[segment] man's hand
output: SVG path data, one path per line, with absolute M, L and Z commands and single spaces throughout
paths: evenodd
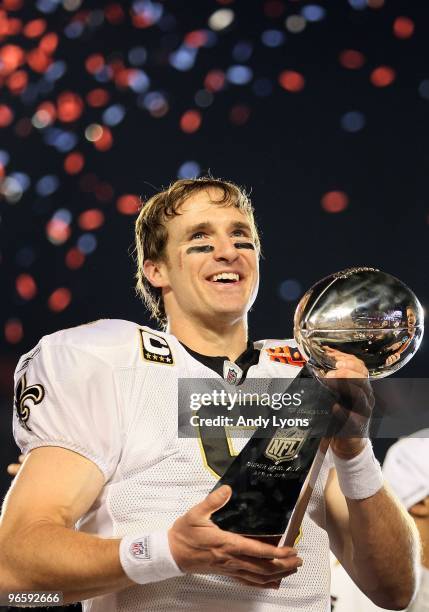
M 211 515 L 226 504 L 231 495 L 231 488 L 224 485 L 211 493 L 201 502 L 175 521 L 169 532 L 169 544 L 174 559 L 182 571 L 189 573 L 216 574 L 232 577 L 247 585 L 265 588 L 278 588 L 281 579 L 296 572 L 302 563 L 295 549 L 288 547 L 278 547 L 264 543 L 256 539 L 242 536 L 222 530 L 210 520 Z
M 7 471 L 10 476 L 15 477 L 21 468 L 22 464 L 24 460 L 24 455 L 20 455 L 18 459 L 18 463 L 13 463 L 8 465 L 7 467 Z
M 336 369 L 328 371 L 325 376 L 328 386 L 340 394 L 340 403 L 334 405 L 333 413 L 341 426 L 337 437 L 333 437 L 331 441 L 331 447 L 335 454 L 344 459 L 351 459 L 357 455 L 363 450 L 368 432 L 369 420 L 373 409 L 374 399 L 371 386 L 368 379 L 369 373 L 363 361 L 354 356 L 329 347 L 325 347 L 326 353 L 336 361 Z

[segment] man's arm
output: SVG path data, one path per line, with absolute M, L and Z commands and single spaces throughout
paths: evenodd
M 338 435 L 331 439 L 331 450 L 337 470 L 332 470 L 325 491 L 327 510 L 327 523 L 332 549 L 351 577 L 366 595 L 379 606 L 397 609 L 402 609 L 408 606 L 416 588 L 416 580 L 420 559 L 419 536 L 414 523 L 399 503 L 383 484 L 378 464 L 374 460 L 372 452 L 365 437 L 373 404 L 373 395 L 368 379 L 368 371 L 363 362 L 354 356 L 329 348 L 328 352 L 335 360 L 335 369 L 327 372 L 325 379 L 327 384 L 338 391 L 340 395 L 339 404 L 334 405 L 334 414 L 342 425 Z
M 31 451 L 5 498 L 0 523 L 0 591 L 19 590 L 62 590 L 66 594 L 77 594 L 68 600 L 75 601 L 82 592 L 103 589 L 108 583 L 111 591 L 129 586 L 133 582 L 124 574 L 119 561 L 119 540 L 111 540 L 75 531 L 74 526 L 78 519 L 90 508 L 102 489 L 104 482 L 103 474 L 91 461 L 73 452 L 57 447 L 44 447 Z
M 0 521 L 0 593 L 15 590 L 58 590 L 63 592 L 66 603 L 72 602 L 123 589 L 135 584 L 125 573 L 121 565 L 119 553 L 120 540 L 103 538 L 73 530 L 75 523 L 90 509 L 104 485 L 104 477 L 95 464 L 77 453 L 59 447 L 44 447 L 33 450 L 25 460 L 6 497 Z M 259 586 L 270 588 L 283 577 L 295 572 L 302 563 L 294 549 L 277 547 L 223 531 L 210 521 L 210 514 L 227 502 L 230 492 L 224 487 L 214 492 L 176 521 L 168 533 L 171 552 L 182 571 L 225 575 Z
M 400 610 L 407 607 L 414 592 L 416 573 L 420 560 L 420 550 L 418 533 L 413 521 L 388 490 L 384 486 L 374 495 L 366 499 L 356 500 L 345 498 L 340 489 L 335 469 L 331 470 L 328 479 L 325 492 L 327 515 L 327 528 L 333 552 L 357 585 L 376 605 Z

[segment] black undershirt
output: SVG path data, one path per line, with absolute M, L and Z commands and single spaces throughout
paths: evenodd
M 223 378 L 224 364 L 225 361 L 232 361 L 226 356 L 211 356 L 203 355 L 189 348 L 185 344 L 181 343 L 187 352 L 201 363 L 214 371 Z M 250 367 L 258 363 L 260 354 L 260 350 L 255 348 L 252 342 L 249 341 L 245 350 L 234 362 L 242 371 L 243 375 L 240 382 L 244 381 Z

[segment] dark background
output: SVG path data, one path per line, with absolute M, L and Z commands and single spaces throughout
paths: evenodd
M 4 468 L 17 454 L 11 435 L 12 373 L 19 355 L 31 349 L 44 334 L 99 318 L 123 318 L 147 324 L 150 319 L 133 291 L 134 265 L 131 250 L 135 214 L 123 214 L 122 197 L 128 193 L 130 203 L 149 196 L 179 176 L 210 173 L 236 182 L 250 189 L 263 238 L 262 282 L 259 297 L 250 318 L 252 337 L 290 337 L 294 309 L 301 294 L 319 278 L 352 265 L 373 265 L 400 278 L 414 290 L 424 306 L 428 303 L 427 264 L 429 177 L 429 9 L 425 3 L 387 0 L 316 2 L 270 0 L 249 2 L 244 0 L 111 3 L 3 0 L 0 22 L 0 170 L 0 271 L 2 282 L 0 309 L 0 494 L 4 494 L 9 483 Z M 59 95 L 69 91 L 81 98 L 81 112 L 72 122 L 53 116 L 46 127 L 35 126 L 40 104 L 49 101 L 60 115 L 63 104 Z M 112 146 L 101 152 L 84 134 L 94 122 L 106 130 L 105 108 L 120 104 L 125 117 L 116 125 L 110 125 Z M 428 350 L 426 341 L 407 368 L 406 376 L 425 377 Z M 63 218 L 67 239 L 55 244 L 49 239 L 48 222 Z M 42 37 L 53 32 L 59 37 L 56 49 L 32 61 L 30 51 L 45 48 Z M 73 175 L 64 170 L 65 159 L 74 151 L 84 155 L 84 168 Z M 200 112 L 201 126 L 191 134 L 183 131 L 183 114 L 189 111 Z M 234 18 L 228 27 L 213 31 L 213 14 L 223 8 Z M 282 86 L 285 71 L 297 72 L 303 86 L 298 92 Z M 95 209 L 102 212 L 105 221 L 92 229 L 80 214 Z M 98 87 L 105 91 L 110 101 L 94 108 L 87 94 Z M 102 54 L 103 70 L 92 75 L 86 64 L 93 54 Z M 212 70 L 222 72 L 225 86 L 209 94 Z M 24 51 L 19 65 L 9 65 L 7 44 Z M 59 288 L 69 290 L 70 303 L 66 306 L 49 297 Z M 360 51 L 356 69 L 345 66 L 344 51 Z M 57 186 L 49 196 L 39 183 L 48 174 Z M 390 84 L 380 87 L 380 69 L 394 78 Z M 331 192 L 341 192 L 338 213 L 329 197 Z M 18 87 L 10 77 L 18 71 L 27 82 Z M 71 270 L 69 258 L 83 256 L 80 267 Z M 377 450 L 382 458 L 386 444 L 378 443 Z

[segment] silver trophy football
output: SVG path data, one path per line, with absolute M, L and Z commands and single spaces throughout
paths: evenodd
M 311 366 L 321 370 L 326 370 L 334 367 L 333 359 L 326 354 L 326 347 L 335 348 L 346 353 L 352 354 L 364 361 L 371 377 L 378 378 L 387 376 L 403 367 L 412 357 L 418 349 L 423 336 L 424 322 L 423 309 L 413 292 L 403 283 L 391 275 L 370 267 L 355 267 L 329 276 L 318 282 L 302 297 L 295 312 L 294 325 L 294 336 L 301 350 Z
M 423 309 L 413 292 L 403 283 L 391 275 L 370 267 L 356 267 L 330 275 L 317 283 L 302 297 L 295 312 L 294 325 L 295 340 L 308 362 L 286 390 L 291 393 L 302 388 L 304 378 L 314 379 L 306 396 L 315 411 L 322 407 L 329 416 L 336 400 L 325 385 L 313 378 L 322 379 L 327 370 L 335 368 L 335 362 L 327 348 L 333 348 L 354 355 L 363 360 L 372 378 L 384 377 L 398 370 L 410 360 L 419 347 L 423 334 Z M 261 437 L 257 430 L 238 456 L 234 458 L 215 487 L 225 484 L 232 486 L 233 494 L 230 500 L 223 508 L 212 515 L 212 520 L 223 529 L 262 539 L 269 537 L 277 543 L 282 536 L 281 543 L 292 546 L 295 541 L 318 474 L 329 445 L 329 437 L 322 437 L 313 424 L 308 430 L 291 432 L 277 429 L 270 432 L 271 438 Z M 297 448 L 294 455 L 286 451 L 291 448 Z M 275 441 L 275 453 L 269 452 Z

